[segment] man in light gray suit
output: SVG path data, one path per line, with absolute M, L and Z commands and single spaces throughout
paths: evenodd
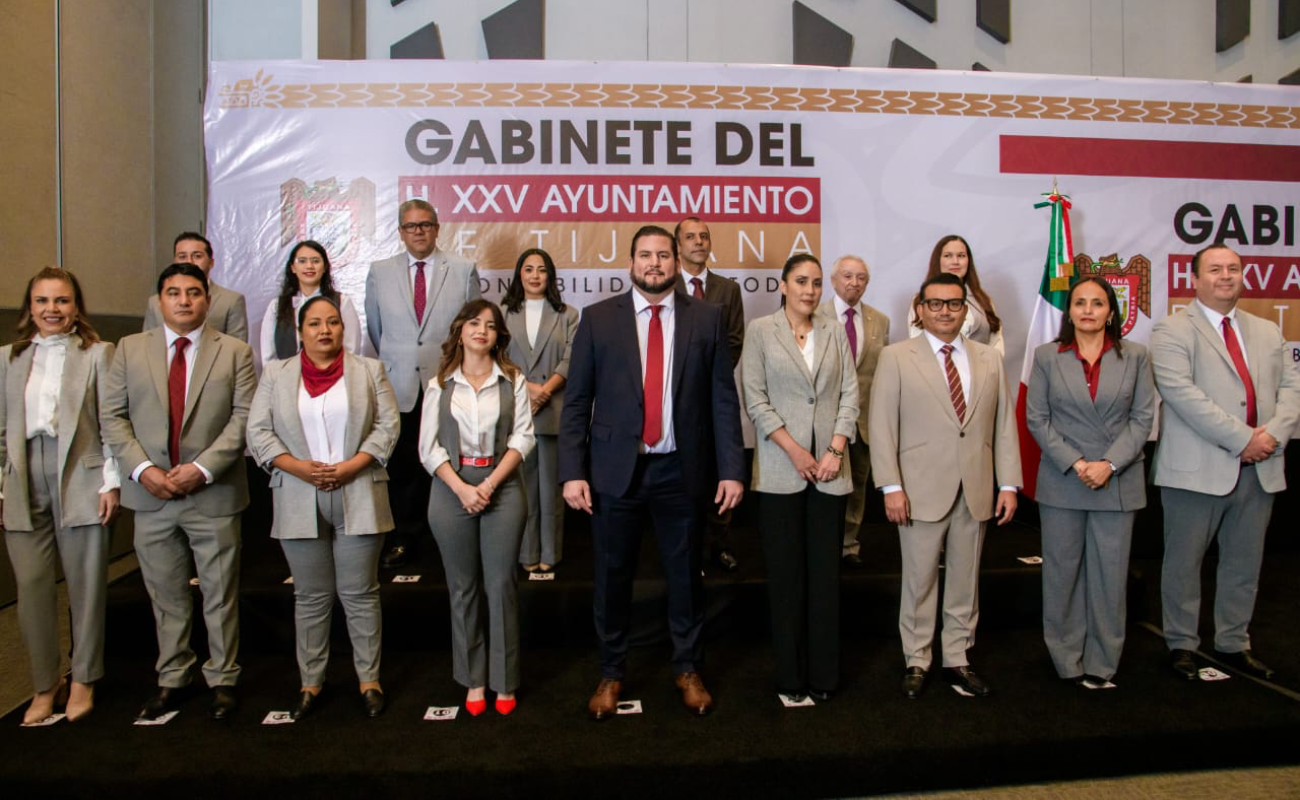
M 1149 340 L 1153 369 L 1162 401 L 1159 445 L 1156 452 L 1154 482 L 1160 487 L 1165 516 L 1162 592 L 1164 635 L 1174 671 L 1182 678 L 1196 680 L 1200 670 L 1192 652 L 1198 649 L 1202 559 L 1211 541 L 1217 537 L 1219 553 L 1215 607 L 1215 647 L 1221 661 L 1259 678 L 1273 679 L 1274 671 L 1253 656 L 1248 633 L 1274 495 L 1286 488 L 1283 451 L 1300 415 L 1300 377 L 1277 325 L 1236 308 L 1244 284 L 1241 258 L 1227 246 L 1216 244 L 1199 251 L 1193 259 L 1194 303 L 1157 323 Z
M 248 324 L 245 298 L 242 294 L 218 285 L 209 278 L 209 305 L 206 324 L 213 329 L 247 342 L 248 338 Z M 184 231 L 174 239 L 173 263 L 193 263 L 209 276 L 214 266 L 213 249 L 208 239 L 198 232 Z M 142 330 L 146 331 L 158 328 L 163 325 L 158 294 L 154 294 L 148 299 Z
M 413 199 L 400 204 L 398 216 L 398 233 L 405 247 L 404 253 L 372 263 L 366 282 L 366 322 L 371 341 L 387 369 L 401 414 L 400 435 L 391 459 L 391 496 L 396 528 L 389 536 L 390 547 L 380 563 L 390 569 L 406 563 L 418 536 L 427 532 L 427 511 L 431 477 L 419 463 L 418 442 L 424 387 L 436 376 L 442 356 L 441 348 L 453 318 L 465 303 L 481 296 L 476 264 L 437 249 L 439 226 L 435 209 L 425 200 Z
M 931 663 L 938 597 L 939 560 L 946 555 L 941 656 L 946 680 L 970 695 L 987 696 L 992 690 L 969 666 L 967 651 L 973 645 L 978 617 L 978 582 L 980 554 L 987 521 L 996 515 L 999 526 L 1013 519 L 1021 473 L 1014 407 L 1005 379 L 1000 352 L 959 335 L 966 312 L 966 286 L 952 273 L 941 273 L 923 282 L 916 308 L 925 333 L 882 349 L 870 400 L 871 461 L 875 484 L 883 491 L 887 519 L 899 526 L 903 565 L 900 628 L 906 665 L 901 691 L 911 700 L 921 695 Z
M 853 490 L 848 499 L 842 546 L 842 564 L 850 568 L 861 568 L 859 533 L 864 515 L 870 470 L 869 439 L 869 403 L 872 383 L 881 351 L 889 342 L 889 317 L 861 300 L 870 280 L 870 271 L 864 260 L 857 255 L 844 255 L 837 259 L 831 272 L 832 296 L 818 308 L 820 314 L 840 324 L 845 331 L 856 366 L 859 404 L 857 435 L 849 444 L 849 460 Z
M 162 271 L 158 283 L 163 327 L 122 338 L 109 375 L 107 395 L 101 409 L 102 436 L 118 460 L 123 474 L 122 503 L 135 511 L 135 546 L 145 584 L 154 608 L 159 646 L 158 689 L 137 715 L 152 720 L 176 708 L 192 681 L 196 657 L 190 646 L 192 603 L 189 582 L 191 558 L 197 567 L 210 655 L 201 672 L 214 693 L 209 712 L 214 719 L 226 719 L 237 707 L 238 597 L 241 511 L 249 504 L 243 449 L 246 424 L 256 385 L 251 347 L 205 325 L 208 302 L 207 274 L 192 264 L 177 263 Z

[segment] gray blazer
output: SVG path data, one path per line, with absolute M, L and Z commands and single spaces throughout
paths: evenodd
M 1122 342 L 1122 359 L 1112 349 L 1103 353 L 1095 403 L 1090 396 L 1082 366 L 1074 349 L 1060 352 L 1060 345 L 1051 341 L 1035 349 L 1033 369 L 1027 386 L 1026 419 L 1028 428 L 1043 451 L 1037 474 L 1036 501 L 1069 510 L 1133 511 L 1146 506 L 1143 450 L 1154 420 L 1156 394 L 1147 349 L 1137 342 Z M 1094 491 L 1080 481 L 1071 466 L 1081 458 L 1092 461 L 1109 460 L 1118 470 L 1104 489 Z
M 110 453 L 100 435 L 99 410 L 114 352 L 114 344 L 101 342 L 83 350 L 80 337 L 74 333 L 69 337 L 61 380 L 57 419 L 61 518 L 55 521 L 61 528 L 99 524 L 98 493 L 103 484 L 103 466 Z M 27 453 L 26 390 L 36 348 L 32 344 L 11 362 L 12 345 L 5 345 L 0 352 L 0 421 L 4 426 L 0 441 L 0 462 L 3 466 L 3 526 L 6 530 L 29 531 L 34 529 L 31 517 Z
M 389 374 L 399 409 L 407 413 L 414 408 L 420 389 L 436 376 L 442 355 L 441 347 L 453 319 L 465 303 L 481 296 L 476 264 L 436 249 L 426 260 L 426 270 L 430 272 L 430 283 L 423 320 L 417 324 L 414 311 L 414 299 L 409 271 L 409 260 L 406 252 L 372 264 L 366 280 L 366 322 L 371 341 Z
M 579 320 L 579 314 L 573 306 L 567 304 L 563 312 L 556 312 L 549 302 L 544 302 L 535 346 L 529 346 L 524 308 L 521 304 L 519 313 L 506 313 L 507 328 L 512 336 L 508 356 L 523 371 L 526 380 L 535 383 L 543 383 L 556 373 L 567 379 L 572 344 Z M 560 413 L 563 403 L 563 386 L 541 410 L 533 416 L 535 435 L 558 435 Z
M 266 366 L 249 414 L 248 445 L 257 463 L 269 472 L 274 506 L 271 536 L 278 539 L 317 538 L 316 487 L 272 466 L 273 459 L 283 454 L 310 461 L 311 457 L 298 408 L 302 369 L 299 357 L 269 362 Z M 394 525 L 388 498 L 386 464 L 397 442 L 399 415 L 390 382 L 380 361 L 344 352 L 343 379 L 348 398 L 348 417 L 343 450 L 347 458 L 361 451 L 370 454 L 376 462 L 340 490 L 344 513 L 344 534 L 373 534 L 392 530 Z
M 858 344 L 856 368 L 858 384 L 858 440 L 869 444 L 869 403 L 871 387 L 881 350 L 889 344 L 890 318 L 868 304 L 859 302 L 857 311 L 861 319 L 864 332 L 863 341 Z M 818 306 L 818 312 L 843 329 L 843 321 L 838 318 L 833 297 Z
M 792 438 L 819 460 L 835 433 L 854 440 L 858 416 L 858 387 L 855 369 L 843 328 L 821 315 L 814 315 L 814 368 L 810 373 L 783 309 L 753 321 L 747 329 L 743 352 L 743 385 L 746 408 L 757 433 L 752 485 L 753 490 L 778 494 L 792 494 L 804 490 L 809 483 L 796 472 L 785 452 L 768 437 L 783 426 Z M 820 492 L 843 496 L 853 490 L 847 450 L 838 476 L 831 481 L 814 484 Z
M 213 474 L 215 481 L 190 495 L 199 511 L 208 516 L 228 516 L 242 511 L 249 503 L 243 452 L 247 418 L 257 383 L 250 346 L 205 325 L 199 344 L 184 411 L 180 445 L 181 463 L 197 462 Z M 172 468 L 168 452 L 168 354 L 164 328 L 158 328 L 124 337 L 119 343 L 101 406 L 101 434 L 119 461 L 122 477 L 122 504 L 135 511 L 160 511 L 167 501 L 155 497 L 129 476 L 146 460 L 165 470 Z
M 1245 391 L 1218 329 L 1213 328 L 1195 301 L 1183 311 L 1168 316 L 1155 325 L 1149 343 L 1155 380 L 1162 399 L 1159 443 L 1155 455 L 1154 480 L 1155 484 L 1220 496 L 1230 493 L 1237 483 L 1240 467 L 1239 455 L 1254 433 L 1245 421 Z M 1300 376 L 1276 324 L 1237 309 L 1236 317 L 1256 397 L 1258 422 L 1282 444 L 1273 456 L 1255 465 L 1262 487 L 1269 493 L 1286 489 L 1284 450 L 1300 416 Z
M 246 301 L 243 295 L 209 280 L 209 310 L 205 324 L 221 332 L 247 342 L 249 341 Z M 158 294 L 153 294 L 148 300 L 142 330 L 146 331 L 161 327 L 163 323 L 160 310 Z

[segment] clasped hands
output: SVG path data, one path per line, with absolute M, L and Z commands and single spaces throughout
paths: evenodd
M 1254 464 L 1271 457 L 1280 444 L 1277 439 L 1267 432 L 1265 426 L 1255 427 L 1250 440 L 1239 456 L 1241 463 Z
M 361 469 L 351 460 L 330 464 L 314 460 L 298 459 L 287 455 L 276 459 L 276 466 L 297 478 L 323 491 L 332 492 L 352 481 Z
M 152 464 L 139 475 L 139 483 L 155 497 L 165 500 L 178 499 L 189 495 L 206 485 L 206 480 L 202 471 L 193 463 L 185 463 L 174 467 L 169 471 L 165 471 L 160 467 Z
M 1081 457 L 1073 464 L 1073 468 L 1080 480 L 1091 489 L 1100 490 L 1106 486 L 1114 472 L 1108 460 L 1088 461 Z
M 810 482 L 827 482 L 839 476 L 842 464 L 842 458 L 829 451 L 823 453 L 821 459 L 816 459 L 812 454 L 800 447 L 796 447 L 788 455 L 796 471 L 801 477 Z
M 542 384 L 531 382 L 526 382 L 531 412 L 535 415 L 550 401 L 552 395 L 550 391 Z

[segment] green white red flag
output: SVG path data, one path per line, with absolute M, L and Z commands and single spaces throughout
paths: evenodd
M 1069 217 L 1071 205 L 1068 197 L 1057 192 L 1055 186 L 1052 192 L 1044 193 L 1045 201 L 1035 204 L 1035 208 L 1050 208 L 1049 238 L 1042 279 L 1028 330 L 1017 401 L 1017 421 L 1025 495 L 1032 499 L 1035 495 L 1037 471 L 1041 457 L 1041 450 L 1027 428 L 1026 419 L 1027 385 L 1033 368 L 1034 352 L 1037 347 L 1053 340 L 1058 336 L 1070 286 L 1074 278 L 1072 238 Z

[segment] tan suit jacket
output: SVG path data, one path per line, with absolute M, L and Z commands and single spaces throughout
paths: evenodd
M 870 399 L 871 462 L 875 486 L 901 485 L 908 495 L 913 519 L 931 523 L 945 518 L 960 490 L 974 520 L 983 521 L 992 518 L 997 487 L 1023 485 L 1014 408 L 1005 380 L 1001 355 L 994 348 L 964 339 L 970 363 L 970 388 L 964 422 L 959 422 L 950 397 L 947 381 L 927 337 L 921 335 L 882 349 Z
M 197 462 L 211 473 L 215 481 L 192 494 L 197 510 L 208 516 L 227 516 L 240 512 L 249 502 L 243 451 L 247 419 L 256 384 L 251 348 L 247 344 L 205 325 L 199 342 L 185 406 L 180 444 L 181 463 Z M 146 460 L 165 470 L 172 468 L 168 452 L 168 355 L 164 328 L 157 328 L 122 338 L 112 366 L 101 414 L 103 436 L 118 459 L 122 475 L 122 502 L 135 511 L 158 511 L 166 504 L 129 477 Z
M 743 353 L 743 380 L 745 404 L 758 436 L 753 467 L 752 489 L 781 495 L 801 492 L 810 484 L 798 474 L 786 453 L 768 437 L 783 427 L 797 443 L 819 459 L 836 433 L 852 441 L 858 417 L 857 380 L 844 329 L 822 315 L 814 315 L 813 368 L 810 372 L 783 309 L 753 321 L 747 330 Z M 844 495 L 853 491 L 847 452 L 839 473 L 832 481 L 815 483 L 815 487 L 825 494 Z
M 1159 443 L 1155 453 L 1154 482 L 1159 485 L 1223 497 L 1236 486 L 1241 465 L 1239 455 L 1252 437 L 1252 428 L 1246 424 L 1245 388 L 1229 356 L 1221 332 L 1212 326 L 1196 302 L 1184 310 L 1165 318 L 1155 325 L 1149 343 L 1155 380 L 1162 399 Z M 1236 317 L 1256 396 L 1257 422 L 1282 444 L 1271 457 L 1255 465 L 1263 490 L 1274 494 L 1286 488 L 1284 449 L 1300 417 L 1300 375 L 1277 325 L 1238 309 Z
M 872 384 L 881 351 L 889 342 L 890 320 L 887 316 L 868 304 L 859 302 L 856 312 L 862 321 L 863 337 L 858 346 L 856 365 L 859 404 L 858 427 L 858 440 L 869 445 L 869 402 Z M 819 306 L 818 311 L 843 329 L 845 321 L 837 317 L 833 296 Z
M 55 523 L 64 528 L 99 524 L 98 491 L 103 485 L 103 464 L 110 453 L 101 438 L 99 414 L 101 399 L 105 392 L 115 346 L 103 341 L 83 350 L 80 337 L 72 333 L 67 344 L 59 395 L 57 429 L 61 519 Z M 5 530 L 30 531 L 34 529 L 31 517 L 27 452 L 26 405 L 26 388 L 36 349 L 35 345 L 29 346 L 14 360 L 10 360 L 12 344 L 0 349 L 0 421 L 5 426 L 0 441 L 0 462 L 3 466 L 3 521 Z
M 388 473 L 385 467 L 395 445 L 399 426 L 399 415 L 391 384 L 381 361 L 344 352 L 343 379 L 348 399 L 348 417 L 343 446 L 345 459 L 364 451 L 375 459 L 371 466 L 339 490 L 343 502 L 344 535 L 373 534 L 392 530 L 394 525 L 388 497 Z M 285 454 L 308 461 L 312 458 L 299 412 L 302 366 L 299 357 L 267 362 L 248 417 L 248 444 L 258 464 L 271 473 L 270 484 L 275 508 L 271 536 L 278 539 L 317 538 L 319 515 L 302 511 L 315 508 L 317 487 L 272 466 L 275 457 Z
M 206 325 L 218 331 L 247 342 L 249 338 L 246 301 L 243 295 L 209 280 L 209 310 L 206 321 Z M 163 323 L 159 303 L 159 296 L 155 294 L 148 299 L 142 330 L 147 331 L 161 327 Z

